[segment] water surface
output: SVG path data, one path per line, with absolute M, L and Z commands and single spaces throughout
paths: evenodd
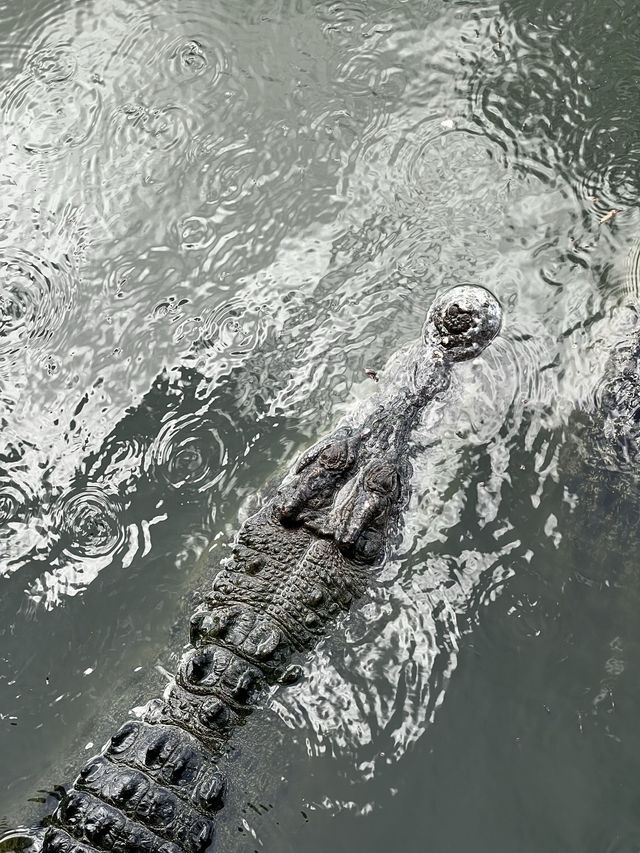
M 368 599 L 321 644 L 301 685 L 280 693 L 253 719 L 230 758 L 231 792 L 220 822 L 218 849 L 297 851 L 630 851 L 640 849 L 640 751 L 636 722 L 640 699 L 635 472 L 613 465 L 595 419 L 606 357 L 637 326 L 634 286 L 624 274 L 624 257 L 639 233 L 640 49 L 637 10 L 631 0 L 514 0 L 510 2 L 215 2 L 200 0 L 15 2 L 0 4 L 0 407 L 0 821 L 8 827 L 34 820 L 51 806 L 54 786 L 67 782 L 127 714 L 160 690 L 186 639 L 187 614 L 261 490 L 305 447 L 376 390 L 366 374 L 418 335 L 429 303 L 440 288 L 470 281 L 488 286 L 505 306 L 504 334 L 478 362 L 461 366 L 447 403 L 427 417 L 416 435 L 413 494 L 400 548 L 375 579 Z

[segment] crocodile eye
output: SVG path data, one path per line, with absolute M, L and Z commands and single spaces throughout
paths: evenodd
M 368 490 L 381 495 L 388 495 L 397 493 L 399 486 L 399 479 L 395 466 L 389 463 L 384 463 L 372 466 L 365 476 L 364 483 Z
M 342 440 L 331 444 L 323 449 L 318 459 L 319 463 L 325 468 L 329 470 L 338 470 L 346 466 L 348 459 L 348 445 L 346 440 Z
M 368 563 L 373 563 L 378 561 L 384 554 L 384 538 L 378 531 L 365 531 L 360 536 L 355 544 L 354 555 L 359 562 Z

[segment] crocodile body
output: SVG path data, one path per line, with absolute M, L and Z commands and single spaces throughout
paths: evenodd
M 273 494 L 239 530 L 231 558 L 218 571 L 211 592 L 191 620 L 189 646 L 163 696 L 148 703 L 141 718 L 126 722 L 98 755 L 88 761 L 37 839 L 44 853 L 75 853 L 153 851 L 160 853 L 199 853 L 212 847 L 216 812 L 222 807 L 226 782 L 217 764 L 234 732 L 263 701 L 272 685 L 292 682 L 301 674 L 299 664 L 331 624 L 365 591 L 397 533 L 410 488 L 409 442 L 425 406 L 447 389 L 455 363 L 473 357 L 488 345 L 500 328 L 501 312 L 496 300 L 485 289 L 463 286 L 440 297 L 431 306 L 420 341 L 393 365 L 391 389 L 379 395 L 355 423 L 343 424 L 301 456 Z

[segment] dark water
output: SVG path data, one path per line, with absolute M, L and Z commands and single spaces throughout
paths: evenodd
M 67 782 L 130 710 L 161 690 L 186 638 L 186 615 L 256 494 L 307 445 L 375 390 L 363 368 L 380 368 L 395 349 L 417 337 L 430 299 L 442 287 L 470 280 L 492 288 L 506 309 L 504 334 L 478 363 L 462 367 L 447 406 L 416 435 L 414 493 L 401 548 L 376 579 L 369 598 L 319 648 L 301 685 L 274 695 L 267 711 L 255 716 L 231 758 L 232 786 L 216 849 L 230 851 L 475 851 L 640 851 L 640 595 L 637 482 L 633 469 L 602 470 L 609 451 L 594 419 L 607 354 L 636 326 L 634 283 L 625 276 L 623 260 L 640 233 L 640 13 L 632 0 L 501 2 L 268 2 L 13 0 L 0 4 L 0 406 L 0 827 L 27 824 L 45 812 L 55 785 Z

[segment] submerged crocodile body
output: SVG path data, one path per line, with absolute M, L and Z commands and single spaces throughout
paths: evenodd
M 157 851 L 161 853 L 200 853 L 213 843 L 215 814 L 222 806 L 226 782 L 217 765 L 234 731 L 263 700 L 270 685 L 295 681 L 300 671 L 298 664 L 339 614 L 363 593 L 387 553 L 408 498 L 411 473 L 408 442 L 425 406 L 449 387 L 453 364 L 479 354 L 499 332 L 502 311 L 493 296 L 481 287 L 459 286 L 435 300 L 428 314 L 421 341 L 395 362 L 390 390 L 379 395 L 355 424 L 341 426 L 302 455 L 268 501 L 244 523 L 237 537 L 232 557 L 221 569 L 204 604 L 191 618 L 190 645 L 162 698 L 149 702 L 141 719 L 126 721 L 100 754 L 87 762 L 35 841 L 45 853 L 93 853 L 97 851 Z

